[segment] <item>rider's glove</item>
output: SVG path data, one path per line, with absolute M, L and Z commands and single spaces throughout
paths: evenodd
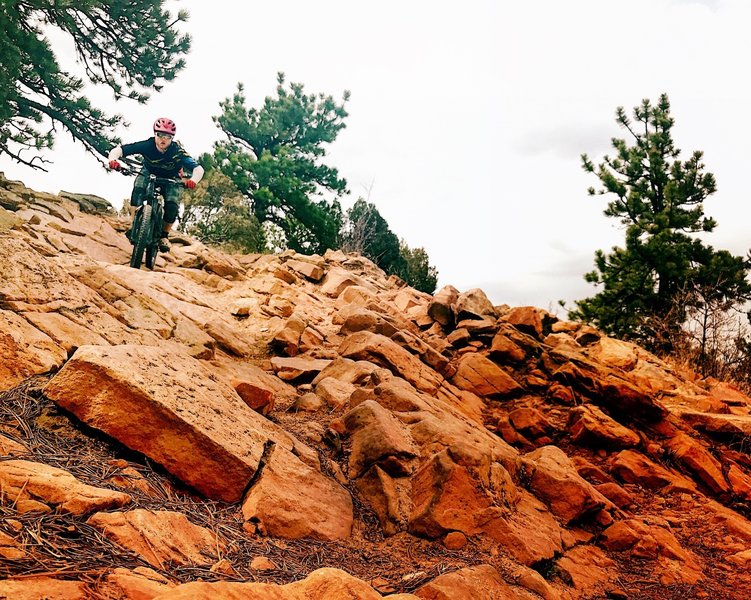
M 116 160 L 112 160 L 110 161 L 109 162 L 109 168 L 113 170 L 117 170 L 119 171 L 122 167 L 122 165 Z
M 184 179 L 184 186 L 189 189 L 194 189 L 196 186 L 196 182 L 190 179 L 186 179 L 185 181 Z

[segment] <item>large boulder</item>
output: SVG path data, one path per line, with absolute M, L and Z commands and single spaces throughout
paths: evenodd
M 418 389 L 433 394 L 440 386 L 443 381 L 441 376 L 408 351 L 385 336 L 367 331 L 361 331 L 348 336 L 341 344 L 338 351 L 341 356 L 356 360 L 365 360 L 386 368 L 407 380 Z
M 521 387 L 510 375 L 489 359 L 477 353 L 470 353 L 463 356 L 459 361 L 456 372 L 452 378 L 452 382 L 458 387 L 484 397 L 502 398 L 515 395 L 522 391 Z
M 243 402 L 231 387 L 216 380 L 201 362 L 177 351 L 145 346 L 124 345 L 111 347 L 82 346 L 44 389 L 48 397 L 86 423 L 161 464 L 175 476 L 208 497 L 232 502 L 238 501 L 258 467 L 266 443 L 272 441 L 290 449 L 294 446 L 288 434 L 255 412 Z
M 459 298 L 459 291 L 454 287 L 450 285 L 444 287 L 436 293 L 430 302 L 427 311 L 429 316 L 447 330 L 453 328 L 455 321 L 454 306 Z
M 353 506 L 350 494 L 338 484 L 304 463 L 283 448 L 275 448 L 266 461 L 263 469 L 243 500 L 242 511 L 246 520 L 255 523 L 261 534 L 291 539 L 308 538 L 327 540 L 345 539 L 350 535 L 353 523 Z
M 348 412 L 342 419 L 351 438 L 351 448 L 349 462 L 350 478 L 356 478 L 373 465 L 377 464 L 388 473 L 405 476 L 411 469 L 409 462 L 418 455 L 419 451 L 412 441 L 409 431 L 392 413 L 373 400 L 367 400 Z
M 0 391 L 11 389 L 30 376 L 49 372 L 60 368 L 64 363 L 67 357 L 65 349 L 47 335 L 13 312 L 0 309 Z
M 457 322 L 464 319 L 483 318 L 487 317 L 495 319 L 497 315 L 495 308 L 482 289 L 474 288 L 459 294 L 453 307 L 455 316 Z
M 632 430 L 620 424 L 594 405 L 583 405 L 572 410 L 569 419 L 569 430 L 573 441 L 585 445 L 591 445 L 599 447 L 619 449 L 639 446 L 640 440 L 639 436 Z
M 555 446 L 544 446 L 522 457 L 522 462 L 526 469 L 525 475 L 529 483 L 529 489 L 539 498 L 546 502 L 554 514 L 567 524 L 612 504 L 605 497 L 579 475 L 571 461 L 561 449 Z

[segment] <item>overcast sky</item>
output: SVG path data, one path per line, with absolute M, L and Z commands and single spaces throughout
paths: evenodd
M 346 125 L 324 159 L 347 179 L 351 193 L 342 203 L 346 209 L 361 195 L 375 204 L 394 232 L 412 247 L 424 247 L 439 272 L 439 287 L 450 283 L 461 290 L 481 287 L 494 302 L 556 309 L 557 300 L 578 300 L 596 292 L 582 275 L 592 269 L 594 250 L 623 243 L 623 230 L 602 215 L 607 200 L 587 196 L 586 189 L 599 182 L 580 168 L 582 152 L 597 160 L 610 150 L 611 137 L 626 137 L 613 120 L 618 105 L 630 110 L 642 100 L 668 93 L 675 121 L 674 140 L 686 159 L 693 150 L 703 150 L 708 171 L 716 175 L 719 191 L 705 203 L 705 212 L 720 222 L 707 242 L 745 256 L 751 244 L 751 198 L 746 183 L 749 153 L 748 62 L 751 52 L 751 3 L 747 0 L 468 0 L 462 3 L 439 0 L 356 2 L 349 0 L 280 0 L 262 3 L 188 0 L 168 3 L 169 8 L 186 8 L 192 17 L 183 27 L 193 38 L 186 69 L 143 107 L 132 102 L 114 102 L 94 91 L 99 107 L 125 115 L 131 126 L 119 133 L 126 142 L 147 138 L 154 118 L 165 115 L 177 121 L 179 140 L 196 157 L 222 135 L 210 119 L 242 81 L 249 105 L 260 107 L 265 96 L 274 94 L 277 71 L 285 71 L 288 81 L 303 83 L 307 93 L 327 93 L 340 100 L 345 89 L 351 91 Z M 133 180 L 107 171 L 64 134 L 58 138 L 48 173 L 35 173 L 0 156 L 0 171 L 37 190 L 86 192 L 103 196 L 118 208 L 130 192 Z M 54 47 L 64 56 L 71 48 L 58 40 Z

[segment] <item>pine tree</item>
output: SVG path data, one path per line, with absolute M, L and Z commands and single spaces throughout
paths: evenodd
M 429 294 L 434 294 L 437 285 L 438 273 L 436 268 L 429 263 L 429 257 L 426 251 L 422 247 L 413 249 L 408 246 L 404 240 L 400 241 L 400 251 L 404 265 L 402 272 L 398 273 L 403 280 L 416 289 Z
M 267 97 L 262 108 L 247 108 L 243 86 L 239 84 L 237 93 L 220 104 L 223 113 L 213 119 L 229 139 L 215 143 L 213 160 L 250 201 L 259 223 L 272 223 L 282 232 L 286 246 L 303 253 L 323 253 L 326 249 L 337 247 L 343 216 L 338 198 L 347 193 L 346 181 L 339 177 L 337 169 L 320 163 L 326 153 L 324 145 L 333 142 L 344 125 L 347 114 L 344 106 L 350 95 L 345 91 L 341 105 L 330 96 L 304 94 L 304 85 L 295 83 L 285 86 L 285 75 L 279 72 L 277 80 L 276 97 Z M 333 199 L 327 199 L 324 194 L 333 195 Z
M 633 122 L 620 106 L 616 113 L 616 122 L 631 135 L 631 145 L 625 139 L 612 139 L 615 156 L 608 156 L 596 167 L 586 154 L 582 156 L 583 169 L 598 176 L 602 186 L 599 190 L 589 189 L 590 195 L 608 194 L 616 197 L 609 201 L 603 214 L 620 220 L 626 229 L 624 248 L 614 247 L 609 254 L 599 249 L 595 256 L 595 270 L 585 275 L 586 280 L 603 288 L 594 296 L 577 302 L 571 317 L 590 322 L 612 335 L 641 342 L 668 351 L 686 319 L 686 311 L 708 301 L 738 304 L 749 298 L 751 287 L 745 279 L 750 261 L 704 244 L 697 234 L 712 232 L 718 223 L 704 214 L 703 201 L 717 190 L 714 175 L 704 171 L 703 152 L 695 151 L 686 162 L 679 159 L 680 150 L 675 147 L 671 132 L 673 124 L 668 97 L 663 94 L 654 106 L 647 98 L 633 110 Z
M 116 99 L 129 98 L 142 103 L 148 100 L 148 90 L 160 90 L 164 81 L 170 81 L 184 66 L 183 55 L 189 50 L 190 39 L 176 30 L 177 23 L 188 18 L 187 12 L 181 11 L 174 17 L 162 8 L 164 0 L 81 0 L 77 2 L 26 0 L 0 2 L 0 152 L 25 165 L 44 170 L 45 161 L 38 152 L 52 147 L 57 133 L 62 129 L 84 145 L 90 153 L 104 155 L 117 141 L 113 132 L 122 119 L 120 115 L 109 115 L 93 105 L 84 94 L 84 82 L 109 86 Z M 83 78 L 62 69 L 46 34 L 52 29 L 60 30 L 72 39 Z
M 207 166 L 206 174 L 192 193 L 183 197 L 184 209 L 180 225 L 181 230 L 196 237 L 207 244 L 221 247 L 228 252 L 253 253 L 266 251 L 266 242 L 262 228 L 252 211 L 247 200 L 225 174 L 213 167 L 208 157 L 203 156 L 200 163 Z
M 347 252 L 356 252 L 370 259 L 388 274 L 397 275 L 409 285 L 421 291 L 432 294 L 435 290 L 438 276 L 436 268 L 430 265 L 427 252 L 422 248 L 411 249 L 404 240 L 400 240 L 391 230 L 387 222 L 381 215 L 374 204 L 359 198 L 347 212 L 345 221 L 346 225 L 341 234 L 342 249 Z
M 400 244 L 399 239 L 391 230 L 387 222 L 377 209 L 375 205 L 359 198 L 346 214 L 346 226 L 341 235 L 341 246 L 344 251 L 358 253 L 370 259 L 388 274 L 400 273 L 406 269 L 405 263 L 400 251 Z

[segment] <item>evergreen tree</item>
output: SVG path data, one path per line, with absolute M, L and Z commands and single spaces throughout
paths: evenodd
M 187 12 L 181 11 L 174 17 L 162 8 L 164 0 L 83 0 L 76 2 L 25 0 L 0 2 L 0 152 L 28 166 L 44 169 L 45 161 L 36 152 L 51 147 L 60 128 L 68 132 L 91 153 L 104 155 L 116 142 L 113 131 L 123 118 L 118 115 L 112 116 L 93 106 L 83 93 L 84 79 L 61 69 L 45 31 L 54 28 L 71 36 L 79 64 L 88 82 L 109 86 L 116 99 L 128 97 L 142 103 L 148 99 L 147 90 L 160 90 L 163 82 L 172 79 L 184 65 L 182 56 L 189 50 L 190 39 L 176 30 L 177 23 L 188 18 Z
M 625 247 L 614 247 L 609 255 L 598 249 L 595 258 L 596 270 L 585 275 L 586 280 L 603 288 L 593 297 L 578 301 L 571 317 L 593 323 L 608 333 L 619 337 L 638 340 L 652 347 L 669 351 L 686 319 L 686 311 L 709 301 L 736 304 L 747 300 L 751 289 L 745 277 L 750 263 L 745 259 L 704 244 L 696 234 L 712 232 L 716 226 L 714 219 L 704 216 L 703 201 L 717 190 L 714 175 L 704 172 L 703 153 L 696 150 L 686 162 L 679 159 L 680 150 L 675 147 L 671 133 L 673 125 L 668 97 L 663 94 L 654 106 L 647 98 L 634 109 L 632 122 L 621 106 L 616 111 L 616 122 L 631 135 L 631 145 L 625 139 L 612 139 L 615 156 L 608 156 L 596 167 L 586 154 L 582 156 L 583 168 L 598 177 L 602 185 L 599 190 L 589 189 L 590 195 L 608 194 L 616 196 L 608 203 L 604 215 L 619 219 L 626 228 Z
M 266 251 L 266 244 L 264 234 L 260 224 L 251 210 L 248 200 L 239 191 L 228 177 L 216 169 L 209 168 L 204 177 L 192 193 L 183 196 L 184 209 L 180 224 L 180 229 L 208 244 L 218 246 L 230 252 L 251 253 Z M 210 161 L 204 161 L 202 156 L 202 164 L 210 164 Z
M 388 224 L 377 209 L 375 205 L 359 198 L 347 212 L 344 229 L 341 235 L 343 251 L 359 253 L 370 259 L 388 274 L 397 275 L 409 285 L 421 291 L 433 294 L 437 283 L 437 270 L 429 264 L 429 257 L 423 248 L 411 249 L 404 240 L 400 240 L 391 230 Z
M 346 226 L 341 236 L 341 246 L 344 251 L 358 253 L 370 259 L 388 274 L 399 274 L 406 269 L 405 261 L 401 254 L 399 238 L 391 231 L 388 224 L 377 209 L 375 205 L 359 198 L 347 212 L 346 219 Z
M 400 252 L 404 265 L 402 270 L 399 274 L 401 278 L 411 286 L 416 289 L 430 294 L 434 293 L 437 285 L 438 273 L 435 267 L 430 265 L 428 255 L 424 248 L 411 249 L 403 239 L 400 244 Z
M 284 73 L 278 73 L 276 97 L 267 97 L 261 109 L 247 108 L 242 84 L 234 96 L 220 103 L 222 113 L 213 119 L 229 139 L 215 143 L 214 161 L 250 201 L 257 219 L 262 223 L 270 222 L 283 232 L 288 247 L 300 252 L 321 253 L 327 249 L 337 247 L 343 217 L 338 198 L 347 192 L 345 180 L 339 177 L 337 170 L 319 162 L 325 155 L 324 145 L 333 142 L 342 128 L 347 115 L 344 106 L 350 95 L 345 91 L 341 105 L 330 96 L 304 94 L 304 85 L 293 83 L 286 87 Z M 328 201 L 323 194 L 333 194 L 334 198 Z

